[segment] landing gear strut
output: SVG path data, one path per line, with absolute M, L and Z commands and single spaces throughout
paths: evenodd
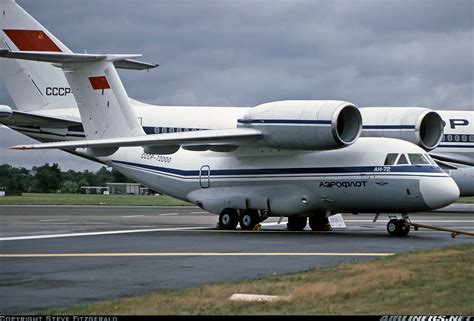
M 396 216 L 389 216 L 390 219 L 387 225 L 387 230 L 390 236 L 407 236 L 410 231 L 410 225 L 408 215 L 404 214 L 402 214 L 402 219 L 397 219 Z

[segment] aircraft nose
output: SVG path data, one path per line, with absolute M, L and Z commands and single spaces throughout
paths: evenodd
M 460 196 L 460 191 L 457 185 L 454 180 L 450 177 L 424 177 L 420 182 L 420 191 L 426 205 L 432 209 L 436 209 L 444 207 L 452 203 L 457 200 Z

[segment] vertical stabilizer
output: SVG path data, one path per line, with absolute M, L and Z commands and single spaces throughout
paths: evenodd
M 44 109 L 67 108 L 75 108 L 76 104 L 70 88 L 62 71 L 46 62 L 42 62 L 0 58 L 0 80 L 3 81 L 17 109 L 23 111 L 31 111 Z M 37 21 L 25 11 L 13 0 L 0 0 L 0 47 L 9 49 L 13 51 L 40 51 L 71 53 L 69 49 Z

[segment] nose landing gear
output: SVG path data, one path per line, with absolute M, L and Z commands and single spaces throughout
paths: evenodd
M 410 227 L 410 222 L 407 214 L 402 214 L 402 219 L 398 219 L 397 217 L 393 215 L 389 215 L 390 220 L 389 221 L 387 225 L 387 232 L 392 236 L 405 236 L 409 234 L 411 228 Z

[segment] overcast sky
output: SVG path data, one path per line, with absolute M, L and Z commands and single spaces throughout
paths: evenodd
M 349 101 L 359 106 L 421 106 L 439 109 L 459 109 L 472 110 L 474 105 L 474 1 L 466 0 L 371 1 L 367 0 L 295 1 L 176 1 L 101 1 L 83 0 L 54 1 L 22 0 L 20 4 L 73 51 L 95 53 L 142 53 L 144 61 L 160 63 L 160 67 L 149 72 L 121 71 L 121 76 L 129 95 L 133 98 L 155 104 L 179 105 L 253 106 L 265 102 L 287 99 L 337 99 Z M 62 169 L 99 169 L 99 165 L 56 151 L 26 152 L 10 151 L 5 148 L 18 143 L 27 143 L 33 141 L 4 127 L 0 132 L 0 163 L 29 167 L 47 162 L 59 162 Z M 0 103 L 10 103 L 4 87 L 0 84 Z

